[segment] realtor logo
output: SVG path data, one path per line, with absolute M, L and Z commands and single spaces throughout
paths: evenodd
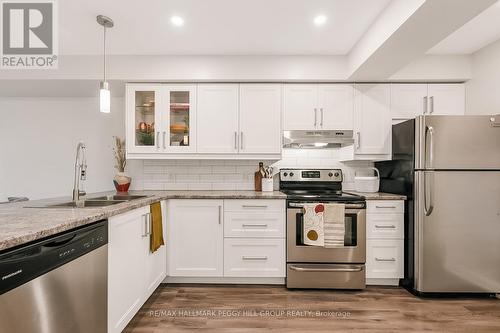
M 37 69 L 44 68 L 53 69 L 57 68 L 57 45 L 55 0 L 36 1 L 24 2 L 9 0 L 1 1 L 2 32 L 1 34 L 2 38 L 1 69 Z

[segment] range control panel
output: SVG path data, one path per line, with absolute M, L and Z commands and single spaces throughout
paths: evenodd
M 302 182 L 306 181 L 337 182 L 342 182 L 343 178 L 341 169 L 280 169 L 280 181 L 285 181 Z

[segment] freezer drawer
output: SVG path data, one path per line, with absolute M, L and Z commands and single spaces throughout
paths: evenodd
M 365 265 L 353 265 L 331 264 L 287 264 L 287 288 L 303 288 L 332 289 L 364 289 L 366 286 L 365 271 Z
M 500 171 L 420 171 L 415 174 L 416 183 L 415 230 L 415 290 L 422 292 L 471 292 L 500 293 Z

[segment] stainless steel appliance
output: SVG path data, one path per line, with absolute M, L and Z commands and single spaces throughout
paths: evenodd
M 43 332 L 59 333 L 76 332 L 107 332 L 107 221 L 102 221 L 91 225 L 67 232 L 11 250 L 0 254 L 0 332 L 20 333 Z
M 406 194 L 408 198 L 405 217 L 405 279 L 402 284 L 417 293 L 500 293 L 500 129 L 492 116 L 421 116 L 393 126 L 393 160 L 375 163 L 381 174 L 381 191 Z
M 342 192 L 342 171 L 338 169 L 309 170 L 295 169 L 280 169 L 280 190 L 287 195 L 287 288 L 325 288 L 348 289 L 365 289 L 366 228 L 365 199 L 360 196 L 347 194 Z M 339 202 L 346 204 L 345 217 L 345 228 L 344 247 L 328 248 L 304 245 L 302 241 L 303 223 L 303 204 L 317 201 L 322 203 Z
M 292 130 L 292 131 L 283 131 L 283 147 L 286 148 L 316 149 L 327 148 L 333 148 L 346 146 L 354 144 L 353 131 L 351 130 Z

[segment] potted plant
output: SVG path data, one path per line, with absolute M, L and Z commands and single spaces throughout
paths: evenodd
M 115 160 L 116 161 L 115 168 L 117 171 L 113 181 L 117 192 L 120 193 L 127 193 L 131 183 L 131 178 L 125 171 L 126 162 L 125 151 L 125 141 L 118 137 L 113 137 L 115 141 L 115 146 L 113 149 Z

